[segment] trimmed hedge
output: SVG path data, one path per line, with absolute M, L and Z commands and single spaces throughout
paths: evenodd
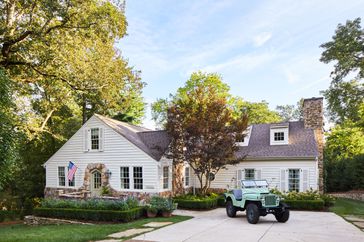
M 217 207 L 218 198 L 217 197 L 215 198 L 204 198 L 200 200 L 190 200 L 181 198 L 177 198 L 173 199 L 174 202 L 178 204 L 178 208 L 191 209 L 201 210 L 205 210 L 212 209 Z
M 34 208 L 33 213 L 34 215 L 38 216 L 55 218 L 70 219 L 82 220 L 101 221 L 109 221 L 128 222 L 139 218 L 144 215 L 144 207 L 139 207 L 123 211 L 111 210 L 95 210 L 85 209 L 63 208 Z
M 2 222 L 6 219 L 11 220 L 15 220 L 20 218 L 20 211 L 16 210 L 0 210 L 0 222 Z
M 324 208 L 325 203 L 322 199 L 319 199 L 315 200 L 284 200 L 283 202 L 290 206 L 291 209 L 304 210 L 323 210 Z
M 226 206 L 225 197 L 224 195 L 221 195 L 218 197 L 217 204 L 219 207 L 225 207 Z

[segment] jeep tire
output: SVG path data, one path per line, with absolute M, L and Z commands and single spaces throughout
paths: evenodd
M 253 203 L 249 203 L 246 208 L 246 213 L 247 219 L 250 224 L 254 224 L 258 223 L 260 214 L 259 215 L 259 210 L 257 205 Z
M 289 217 L 289 209 L 286 209 L 281 212 L 278 212 L 274 214 L 277 221 L 281 223 L 284 223 L 288 221 Z
M 231 200 L 228 200 L 226 203 L 226 212 L 228 217 L 236 217 L 236 214 L 237 210 L 234 206 Z

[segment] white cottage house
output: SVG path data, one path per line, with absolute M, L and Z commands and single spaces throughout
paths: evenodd
M 168 135 L 165 131 L 154 131 L 115 120 L 95 114 L 75 133 L 44 165 L 46 169 L 46 181 L 45 196 L 56 196 L 60 194 L 79 193 L 92 195 L 100 195 L 103 189 L 107 189 L 115 195 L 132 195 L 140 197 L 149 196 L 153 194 L 170 195 L 172 191 L 172 161 L 164 157 L 170 142 Z M 303 109 L 304 117 L 302 121 L 267 124 L 258 124 L 250 126 L 244 139 L 239 142 L 239 149 L 237 155 L 247 157 L 244 161 L 237 165 L 228 167 L 217 174 L 211 184 L 212 189 L 221 190 L 238 186 L 238 179 L 266 179 L 272 188 L 276 188 L 282 191 L 304 191 L 309 189 L 322 190 L 322 175 L 323 165 L 322 161 L 323 145 L 323 98 L 317 98 L 305 99 Z M 199 183 L 189 167 L 185 166 L 181 175 L 185 188 L 198 187 Z M 73 181 L 67 179 L 68 165 L 71 160 L 78 168 Z

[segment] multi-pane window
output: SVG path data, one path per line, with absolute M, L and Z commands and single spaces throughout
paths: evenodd
M 59 186 L 65 186 L 66 182 L 65 184 L 65 167 L 58 167 L 58 182 Z
M 143 189 L 143 168 L 141 167 L 133 167 L 133 175 L 134 189 Z
M 254 180 L 255 178 L 255 170 L 253 169 L 245 169 L 245 180 Z
M 169 168 L 170 167 L 166 166 L 164 167 L 163 168 L 163 189 L 168 189 L 169 179 Z
M 284 141 L 284 132 L 274 132 L 274 141 Z
M 190 184 L 190 171 L 189 167 L 185 167 L 185 177 L 184 175 L 185 181 L 185 185 L 187 188 Z
M 99 128 L 92 128 L 91 131 L 91 150 L 98 150 L 99 148 Z
M 74 187 L 75 185 L 75 175 L 72 180 L 68 180 L 68 186 L 70 187 Z
M 121 185 L 121 189 L 130 189 L 130 180 L 129 171 L 129 167 L 121 167 L 120 170 Z
M 100 188 L 101 186 L 101 173 L 97 171 L 93 173 L 93 188 L 96 189 Z
M 288 184 L 288 188 L 289 192 L 294 191 L 299 192 L 300 182 L 300 170 L 298 169 L 289 169 Z

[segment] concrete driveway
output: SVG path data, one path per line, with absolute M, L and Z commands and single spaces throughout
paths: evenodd
M 139 236 L 133 239 L 164 242 L 178 242 L 182 241 L 195 242 L 210 242 L 217 241 L 222 242 L 245 241 L 315 241 L 338 241 L 343 242 L 364 241 L 364 232 L 333 213 L 323 212 L 314 212 L 292 211 L 288 223 L 277 223 L 273 215 L 269 215 L 260 218 L 259 224 L 253 225 L 248 223 L 245 216 L 245 212 L 238 212 L 237 218 L 231 218 L 227 217 L 224 208 L 219 208 L 211 211 L 201 212 L 178 210 L 174 213 L 180 215 L 187 215 L 194 216 L 194 218 L 180 223 L 162 228 Z

